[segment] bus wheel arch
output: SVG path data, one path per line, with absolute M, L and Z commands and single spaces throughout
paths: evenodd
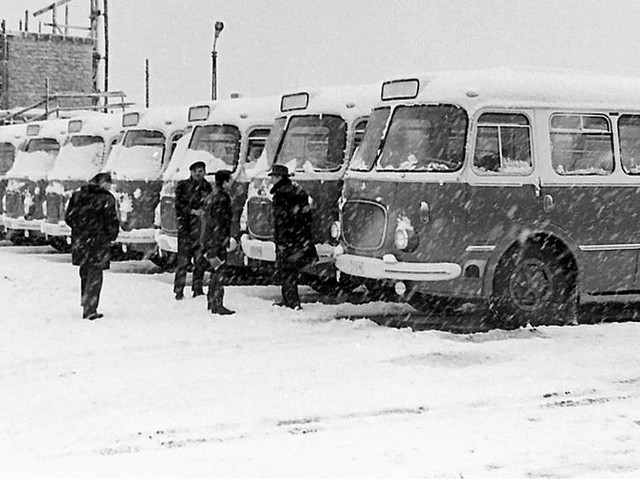
M 507 329 L 512 329 L 530 324 L 570 324 L 576 322 L 578 297 L 578 269 L 576 259 L 571 249 L 563 240 L 552 234 L 546 233 L 536 233 L 523 240 L 512 243 L 497 261 L 491 283 L 490 307 L 489 318 L 495 326 Z

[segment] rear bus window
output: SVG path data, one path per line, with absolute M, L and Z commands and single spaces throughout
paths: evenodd
M 607 175 L 613 172 L 614 165 L 613 160 L 613 150 L 612 135 L 609 121 L 606 117 L 593 115 L 552 115 L 550 127 L 551 137 L 552 164 L 555 171 L 561 175 Z
M 529 121 L 525 115 L 519 114 L 485 113 L 479 117 L 477 130 L 474 160 L 474 167 L 480 174 L 493 175 L 529 175 L 533 169 L 531 150 L 531 131 Z
M 620 148 L 622 167 L 624 172 L 631 175 L 636 175 L 640 174 L 640 115 L 621 115 L 618 124 L 618 129 L 620 141 Z

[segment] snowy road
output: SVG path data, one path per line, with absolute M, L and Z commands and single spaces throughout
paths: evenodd
M 228 287 L 226 302 L 239 313 L 226 319 L 207 314 L 204 297 L 177 302 L 172 299 L 170 274 L 151 274 L 146 263 L 117 264 L 106 276 L 101 308 L 106 318 L 92 323 L 79 318 L 77 269 L 70 264 L 68 255 L 51 254 L 48 249 L 1 247 L 0 256 L 0 477 L 155 477 L 246 477 L 597 478 L 640 478 L 640 324 L 633 322 L 460 335 L 446 332 L 383 328 L 364 318 L 407 309 L 395 304 L 339 305 L 319 303 L 309 290 L 303 298 L 303 312 L 284 311 L 270 305 L 279 295 L 276 287 Z M 339 320 L 345 314 L 362 320 Z

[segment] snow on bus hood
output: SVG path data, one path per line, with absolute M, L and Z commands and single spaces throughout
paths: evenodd
M 161 178 L 162 168 L 162 150 L 156 147 L 144 146 L 134 146 L 126 148 L 122 147 L 110 158 L 106 168 L 113 173 L 117 179 L 126 180 L 153 180 Z
M 255 163 L 255 164 L 250 167 L 247 167 L 244 172 L 248 179 L 252 179 L 260 175 L 264 175 L 269 172 L 271 168 L 265 148 Z
M 28 179 L 34 181 L 42 180 L 46 179 L 54 164 L 57 157 L 53 154 L 40 151 L 28 153 L 29 152 L 19 151 L 16 156 L 15 161 L 12 167 L 7 173 L 6 177 L 21 178 Z
M 64 180 L 71 179 L 88 180 L 98 173 L 102 167 L 104 146 L 101 142 L 96 144 L 80 147 L 76 147 L 70 144 L 66 145 L 61 149 L 56 162 L 49 174 L 49 179 Z

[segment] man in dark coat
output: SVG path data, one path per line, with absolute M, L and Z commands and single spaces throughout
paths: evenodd
M 202 208 L 205 199 L 213 188 L 205 178 L 205 162 L 197 161 L 190 166 L 190 178 L 178 182 L 175 193 L 175 207 L 178 226 L 178 240 L 177 263 L 174 281 L 174 292 L 176 300 L 182 300 L 184 296 L 184 288 L 186 283 L 187 269 L 193 260 L 193 271 L 192 292 L 194 297 L 204 294 L 203 289 L 203 279 L 206 266 L 202 254 L 202 248 L 200 244 Z
M 311 207 L 307 193 L 298 185 L 291 182 L 287 166 L 275 164 L 272 168 L 270 175 L 274 184 L 271 190 L 273 197 L 274 237 L 276 248 L 276 271 L 278 278 L 281 283 L 282 299 L 277 305 L 295 309 L 301 309 L 300 301 L 298 293 L 298 283 L 301 269 L 315 262 L 318 258 L 313 237 Z
M 71 229 L 72 246 L 71 244 L 72 263 L 80 267 L 79 272 L 81 280 L 81 303 L 83 310 L 83 318 L 91 320 L 102 318 L 102 314 L 97 312 L 103 280 L 103 270 L 109 269 L 111 243 L 116 240 L 119 232 L 119 224 L 114 196 L 109 192 L 111 185 L 111 177 L 109 173 L 99 173 L 91 179 L 88 185 L 82 187 L 73 194 L 69 202 L 65 215 L 65 221 Z
M 227 249 L 230 243 L 232 215 L 231 200 L 229 193 L 231 182 L 231 172 L 224 170 L 215 172 L 215 186 L 213 190 L 205 200 L 201 243 L 202 243 L 205 257 L 209 264 L 211 273 L 208 294 L 208 309 L 214 314 L 229 315 L 235 312 L 223 306 L 224 290 L 223 282 L 227 255 Z

